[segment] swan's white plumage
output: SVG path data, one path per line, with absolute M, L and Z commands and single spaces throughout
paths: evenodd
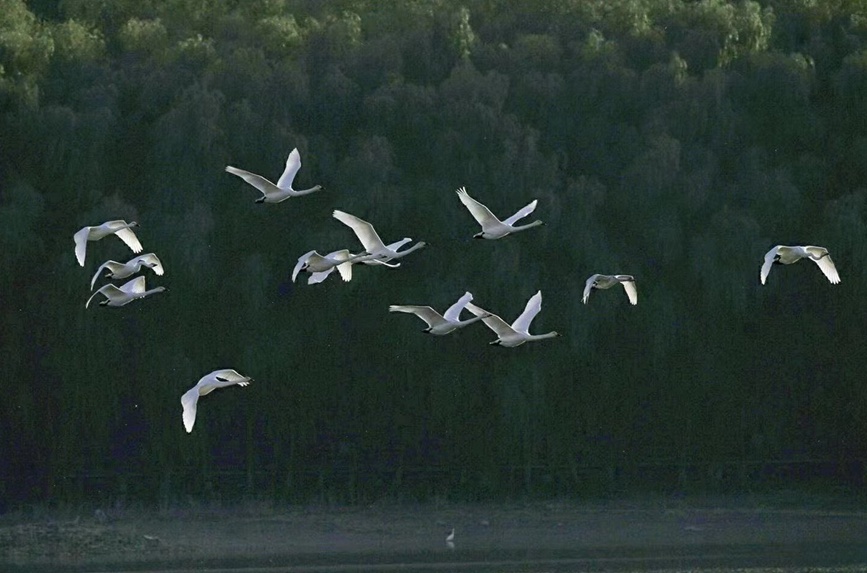
M 135 221 L 127 223 L 125 220 L 112 220 L 96 226 L 86 226 L 82 228 L 74 234 L 75 251 L 75 255 L 79 265 L 83 267 L 85 262 L 87 245 L 88 241 L 97 241 L 109 235 L 114 234 L 120 238 L 134 253 L 139 253 L 144 249 L 132 229 L 130 228 L 138 225 Z
M 385 263 L 391 260 L 405 256 L 412 252 L 425 246 L 425 242 L 421 241 L 402 251 L 396 251 L 399 247 L 411 241 L 409 237 L 388 245 L 384 244 L 382 240 L 372 225 L 368 222 L 355 216 L 336 209 L 333 213 L 334 218 L 351 228 L 363 246 L 368 255 L 360 260 L 360 262 L 369 262 L 373 264 Z
M 118 287 L 112 284 L 106 284 L 91 295 L 86 303 L 86 309 L 95 296 L 102 294 L 107 299 L 99 304 L 111 307 L 121 307 L 135 300 L 165 291 L 165 287 L 159 286 L 146 291 L 145 276 L 139 276 Z
M 490 343 L 508 347 L 517 346 L 527 342 L 560 336 L 555 330 L 545 334 L 537 335 L 529 334 L 529 327 L 536 315 L 540 312 L 542 299 L 541 291 L 539 291 L 529 299 L 522 314 L 510 325 L 497 315 L 483 309 L 471 303 L 467 303 L 466 308 L 477 317 L 481 317 L 483 322 L 499 337 Z
M 415 314 L 427 323 L 429 327 L 424 331 L 436 335 L 443 335 L 483 319 L 479 316 L 461 322 L 459 316 L 468 303 L 472 300 L 473 296 L 470 292 L 466 292 L 461 298 L 447 309 L 442 315 L 430 306 L 410 305 L 389 305 L 389 311 Z
M 148 253 L 131 259 L 125 263 L 121 263 L 111 260 L 105 262 L 98 268 L 93 277 L 91 283 L 91 291 L 102 270 L 107 270 L 106 278 L 117 279 L 121 279 L 126 278 L 139 271 L 143 265 L 144 266 L 152 269 L 155 274 L 162 276 L 164 273 L 164 268 L 159 258 L 153 253 Z
M 182 395 L 181 402 L 183 409 L 182 419 L 187 433 L 191 433 L 196 419 L 197 409 L 197 404 L 199 397 L 206 395 L 216 389 L 233 385 L 246 386 L 252 382 L 252 378 L 240 374 L 233 369 L 218 369 L 202 377 L 197 384 Z
M 475 238 L 496 239 L 504 237 L 512 233 L 528 229 L 543 224 L 538 220 L 526 225 L 514 225 L 517 221 L 531 214 L 537 206 L 537 199 L 533 201 L 503 221 L 494 216 L 490 209 L 470 196 L 465 187 L 461 187 L 456 192 L 462 202 L 482 228 L 482 232 L 476 234 Z
M 352 263 L 367 256 L 367 252 L 351 255 L 346 248 L 329 253 L 324 256 L 313 250 L 306 253 L 299 258 L 293 270 L 291 282 L 295 282 L 297 275 L 303 270 L 311 274 L 307 284 L 316 284 L 323 281 L 336 267 L 345 283 L 352 279 Z
M 292 187 L 295 177 L 301 166 L 300 154 L 296 148 L 289 153 L 283 173 L 275 184 L 260 175 L 231 166 L 226 166 L 225 171 L 241 178 L 247 183 L 261 192 L 262 196 L 255 202 L 274 203 L 279 203 L 291 197 L 296 197 L 312 193 L 321 189 L 321 184 L 304 190 L 297 190 Z
M 593 289 L 608 289 L 618 284 L 622 285 L 632 305 L 638 305 L 638 293 L 634 277 L 630 275 L 619 274 L 615 275 L 594 274 L 587 279 L 585 285 L 582 298 L 582 303 L 586 304 Z
M 823 247 L 813 246 L 793 246 L 777 245 L 765 254 L 760 273 L 760 281 L 764 286 L 773 264 L 792 264 L 802 259 L 806 258 L 814 261 L 831 284 L 838 284 L 841 279 L 827 249 Z

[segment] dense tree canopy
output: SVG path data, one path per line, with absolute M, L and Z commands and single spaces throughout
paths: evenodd
M 4 398 L 0 404 L 0 497 L 14 502 L 95 499 L 165 503 L 250 496 L 356 502 L 387 495 L 400 498 L 610 494 L 625 491 L 743 490 L 787 480 L 863 486 L 867 450 L 866 335 L 859 322 L 867 292 L 867 7 L 857 0 L 445 0 L 386 3 L 369 0 L 0 1 L 0 311 Z M 92 242 L 84 270 L 74 262 L 72 236 L 80 227 L 118 218 L 138 221 L 141 242 L 164 261 L 165 277 L 146 276 L 169 291 L 119 309 L 83 308 L 92 274 L 103 260 L 131 257 L 119 240 Z M 511 349 L 488 346 L 494 334 L 479 324 L 442 338 L 423 335 L 417 319 L 388 313 L 388 304 L 427 304 L 443 310 L 468 289 L 478 304 L 512 321 L 540 288 L 545 301 L 533 329 L 560 331 L 561 338 Z M 359 266 L 351 283 L 290 281 L 295 259 L 309 250 L 361 249 L 350 230 L 330 217 L 337 208 L 372 221 L 387 242 L 408 236 L 431 243 L 393 269 Z M 503 217 L 535 198 L 545 226 L 498 241 L 472 241 L 477 226 L 453 193 L 460 185 Z M 277 205 L 255 205 L 255 191 L 223 170 L 231 164 L 276 179 L 291 148 L 301 151 L 300 188 L 322 183 L 326 190 Z M 775 244 L 816 244 L 829 248 L 844 280 L 832 287 L 810 262 L 774 270 L 766 286 L 757 281 L 763 254 Z M 249 388 L 220 391 L 203 401 L 194 433 L 182 431 L 179 396 L 208 371 L 232 367 L 256 379 Z M 585 278 L 596 272 L 635 274 L 641 303 L 631 308 L 620 291 L 602 291 L 581 305 Z

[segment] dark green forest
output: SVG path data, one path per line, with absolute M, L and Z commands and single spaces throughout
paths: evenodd
M 25 503 L 177 504 L 251 499 L 361 503 L 375 500 L 476 499 L 747 492 L 783 487 L 862 492 L 867 474 L 867 331 L 867 4 L 857 0 L 401 0 L 0 0 L 0 362 L 4 371 L 0 412 L 0 509 Z M 167 273 L 146 280 L 168 291 L 117 309 L 85 306 L 93 273 L 107 258 L 123 262 L 134 256 L 116 237 L 89 244 L 85 269 L 76 264 L 72 236 L 78 229 L 113 219 L 134 220 L 145 251 L 159 254 Z M 468 290 L 476 303 L 511 322 L 538 289 L 545 296 L 533 332 L 558 331 L 562 337 L 512 348 L 489 346 L 495 335 L 480 322 L 443 337 L 424 334 L 421 320 L 388 312 L 389 304 L 422 304 L 443 310 Z M 353 233 L 330 215 L 337 208 L 372 222 L 387 243 L 407 236 L 430 244 L 390 268 L 356 265 L 352 282 L 289 280 L 297 258 L 309 250 L 361 249 Z M 461 185 L 503 218 L 535 198 L 541 227 L 496 241 L 472 240 L 479 227 L 454 194 Z M 223 169 L 231 164 L 276 180 L 295 146 L 304 161 L 295 186 L 324 185 L 323 191 L 274 205 L 253 203 L 259 193 Z M 828 247 L 843 281 L 832 286 L 810 261 L 775 268 L 763 287 L 758 280 L 763 255 L 777 243 Z M 184 432 L 179 396 L 216 368 L 233 368 L 256 379 L 250 387 L 219 390 L 201 400 L 194 432 Z M 585 281 L 593 272 L 634 274 L 641 301 L 633 308 L 618 287 L 580 303 Z

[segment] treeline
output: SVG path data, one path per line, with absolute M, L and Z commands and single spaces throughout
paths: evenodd
M 867 430 L 863 317 L 867 295 L 867 10 L 861 1 L 492 0 L 434 1 L 206 0 L 2 0 L 0 12 L 0 361 L 4 372 L 0 405 L 0 498 L 14 502 L 100 499 L 171 503 L 250 496 L 354 502 L 384 496 L 490 498 L 519 495 L 591 495 L 639 489 L 729 491 L 760 487 L 780 464 L 798 468 L 782 482 L 862 487 Z M 85 270 L 74 262 L 72 236 L 80 227 L 118 218 L 139 221 L 138 238 L 166 264 L 165 277 L 146 276 L 169 291 L 120 309 L 84 308 L 92 273 L 103 260 L 131 257 L 119 240 L 90 243 Z M 360 249 L 351 231 L 330 217 L 337 208 L 371 221 L 388 242 L 407 236 L 431 243 L 393 269 L 356 267 L 352 283 L 294 284 L 288 279 L 297 257 L 309 250 Z M 387 312 L 388 304 L 427 304 L 443 310 L 469 289 L 479 305 L 512 321 L 540 288 L 545 299 L 533 329 L 560 331 L 562 338 L 508 350 L 490 346 L 494 334 L 479 324 L 443 338 L 423 335 L 420 320 Z M 472 241 L 477 226 L 453 192 L 461 185 L 503 217 L 536 197 L 545 226 L 498 241 Z M 254 205 L 255 191 L 222 170 L 230 164 L 276 179 L 291 148 L 301 150 L 300 188 L 321 183 L 326 191 L 276 205 Z M 775 269 L 764 288 L 757 281 L 763 254 L 775 244 L 817 244 L 830 249 L 843 281 L 832 287 L 811 263 Z M 253 386 L 219 391 L 201 401 L 195 432 L 187 436 L 181 423 L 179 396 L 208 371 L 229 366 L 255 378 Z M 601 291 L 581 305 L 584 280 L 595 272 L 635 274 L 641 303 L 633 309 L 620 291 Z

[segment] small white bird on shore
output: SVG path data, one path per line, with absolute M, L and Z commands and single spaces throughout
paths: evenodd
M 452 528 L 449 534 L 446 536 L 445 541 L 447 545 L 451 548 L 455 547 L 454 546 L 455 530 L 456 529 Z
M 389 245 L 385 245 L 372 225 L 368 222 L 355 216 L 336 209 L 333 213 L 334 218 L 351 228 L 358 238 L 368 255 L 360 259 L 359 262 L 370 262 L 374 264 L 386 263 L 393 259 L 401 258 L 420 248 L 424 247 L 426 243 L 421 241 L 402 251 L 396 250 L 401 246 L 411 241 L 413 239 L 405 238 Z
M 91 290 L 93 290 L 96 280 L 104 269 L 107 271 L 103 278 L 118 279 L 126 278 L 140 271 L 143 266 L 152 269 L 158 275 L 162 276 L 164 273 L 164 268 L 159 258 L 153 253 L 148 253 L 136 257 L 124 263 L 120 263 L 112 260 L 108 260 L 99 267 L 92 278 L 91 285 Z
M 517 221 L 531 214 L 537 206 L 537 199 L 533 201 L 505 220 L 501 221 L 484 205 L 471 197 L 464 186 L 456 191 L 461 201 L 466 207 L 474 218 L 482 226 L 482 232 L 476 234 L 473 238 L 499 239 L 515 232 L 526 230 L 544 224 L 540 219 L 531 223 L 523 225 L 514 225 Z
M 554 331 L 539 335 L 530 334 L 528 330 L 531 323 L 541 309 L 542 295 L 540 290 L 529 299 L 522 314 L 510 325 L 497 315 L 489 312 L 471 303 L 467 303 L 466 308 L 478 317 L 482 317 L 482 321 L 493 331 L 498 335 L 497 339 L 488 344 L 499 345 L 506 347 L 515 347 L 529 341 L 535 341 L 559 336 L 558 332 Z
M 296 197 L 309 194 L 318 191 L 324 187 L 318 185 L 302 190 L 295 190 L 292 186 L 295 177 L 301 166 L 300 154 L 296 147 L 290 153 L 287 159 L 284 171 L 278 180 L 276 185 L 262 176 L 231 166 L 226 166 L 225 171 L 239 177 L 262 193 L 261 197 L 255 200 L 256 203 L 279 203 L 291 197 Z
M 233 369 L 218 369 L 202 377 L 197 384 L 182 395 L 181 402 L 183 409 L 182 419 L 187 433 L 191 433 L 196 419 L 198 398 L 207 395 L 216 389 L 231 386 L 236 384 L 243 387 L 249 385 L 253 380 L 249 377 L 241 375 Z
M 615 275 L 594 274 L 587 279 L 583 293 L 582 302 L 586 305 L 592 290 L 597 289 L 608 289 L 618 284 L 622 284 L 631 304 L 638 305 L 638 295 L 634 277 L 631 275 L 625 275 L 621 274 Z
M 135 253 L 139 253 L 144 249 L 132 229 L 132 227 L 139 225 L 134 221 L 128 223 L 123 220 L 112 220 L 96 226 L 86 226 L 82 228 L 74 234 L 75 252 L 76 259 L 81 267 L 84 267 L 86 256 L 87 243 L 90 241 L 96 241 L 114 233 Z
M 113 284 L 106 284 L 92 294 L 86 303 L 86 309 L 95 296 L 102 294 L 106 298 L 98 303 L 102 306 L 119 307 L 124 306 L 135 300 L 165 291 L 165 287 L 161 286 L 146 291 L 145 276 L 139 276 L 118 287 Z
M 840 277 L 827 249 L 823 247 L 813 246 L 791 246 L 777 245 L 765 254 L 760 273 L 760 282 L 764 285 L 771 269 L 774 264 L 781 264 L 785 265 L 792 264 L 802 259 L 808 259 L 813 260 L 832 285 L 840 283 Z
M 429 325 L 424 332 L 436 335 L 444 335 L 483 319 L 485 316 L 478 316 L 465 320 L 460 320 L 460 314 L 473 297 L 470 292 L 466 292 L 460 299 L 447 309 L 443 315 L 429 306 L 407 305 L 389 305 L 389 312 L 413 313 Z

